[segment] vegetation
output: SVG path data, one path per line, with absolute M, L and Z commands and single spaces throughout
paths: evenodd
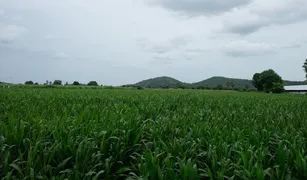
M 284 82 L 280 76 L 273 70 L 271 69 L 267 70 L 266 70 L 261 73 L 256 73 L 253 77 L 253 84 L 257 89 L 259 91 L 265 90 L 263 91 L 267 92 L 282 92 L 283 88 L 283 82 Z
M 133 85 L 131 86 L 139 86 L 143 88 L 149 88 L 147 87 L 154 88 L 166 88 L 164 87 L 170 88 L 174 88 L 179 86 L 183 84 L 182 82 L 173 78 L 169 77 L 162 76 L 164 77 L 159 77 L 146 80 L 140 82 Z
M 146 80 L 140 82 L 135 84 L 130 85 L 126 85 L 123 87 L 137 87 L 139 86 L 143 88 L 170 88 L 191 89 L 216 89 L 221 87 L 222 85 L 223 90 L 243 90 L 245 91 L 256 90 L 252 80 L 240 79 L 229 78 L 221 77 L 213 77 L 199 82 L 193 83 L 184 83 L 180 81 L 170 77 L 164 77 L 166 76 L 162 77 L 159 77 Z M 307 84 L 306 82 L 300 81 L 284 81 L 284 85 L 300 85 Z
M 98 83 L 95 81 L 90 81 L 88 84 L 88 86 L 98 86 Z
M 27 81 L 26 80 L 25 85 L 33 85 L 34 84 L 33 81 Z
M 62 85 L 62 81 L 60 80 L 55 80 L 53 83 L 53 85 Z
M 269 90 L 273 93 L 281 93 L 285 91 L 283 84 L 279 82 L 280 83 L 273 82 L 272 84 L 272 88 Z
M 306 73 L 306 80 L 307 78 L 307 60 L 306 58 L 304 65 L 303 66 L 304 70 Z
M 77 81 L 74 81 L 72 85 L 79 86 L 81 84 Z
M 180 179 L 184 180 L 207 179 L 307 179 L 307 118 L 307 97 L 286 94 L 274 95 L 259 93 L 214 92 L 210 91 L 172 90 L 155 91 L 151 90 L 122 90 L 66 89 L 56 88 L 23 88 L 1 89 L 0 94 L 0 179 L 167 179 Z

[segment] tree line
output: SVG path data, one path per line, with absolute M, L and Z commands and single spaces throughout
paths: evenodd
M 276 73 L 273 69 L 270 69 L 263 71 L 260 73 L 255 73 L 252 79 L 252 83 L 255 88 L 259 91 L 262 91 L 268 93 L 281 93 L 285 91 L 284 86 L 284 82 L 281 76 Z M 182 84 L 178 84 L 178 86 L 174 86 L 170 87 L 167 86 L 159 87 L 165 89 L 171 88 L 180 89 L 204 89 L 223 90 L 227 90 L 248 91 L 249 89 L 249 85 L 245 85 L 244 88 L 238 89 L 240 88 L 236 88 L 236 85 L 234 81 L 230 81 L 226 83 L 226 87 L 221 84 L 215 85 L 217 86 L 213 88 L 198 86 L 200 87 L 186 87 Z M 95 81 L 91 81 L 86 84 L 82 84 L 77 81 L 75 81 L 71 84 L 67 83 L 66 81 L 65 85 L 69 85 L 79 86 L 83 85 L 92 86 L 99 86 L 97 82 Z M 63 85 L 61 80 L 54 80 L 53 82 L 48 80 L 43 84 L 46 85 Z M 302 66 L 306 74 L 305 77 L 307 82 L 307 58 Z M 38 85 L 39 83 L 35 83 L 32 81 L 26 81 L 25 84 L 28 85 Z M 126 85 L 122 86 L 123 87 L 130 87 L 132 86 Z M 144 89 L 141 87 L 136 87 L 139 89 Z
M 75 81 L 71 84 L 69 84 L 67 81 L 64 85 L 69 85 L 79 86 L 83 85 L 92 86 L 99 86 L 99 84 L 95 81 L 91 81 L 86 84 L 82 84 L 77 81 Z M 55 80 L 52 82 L 53 81 L 48 81 L 48 80 L 43 84 L 46 85 L 63 85 L 63 84 L 61 80 Z M 38 85 L 40 84 L 36 82 L 35 84 L 33 81 L 27 81 L 26 80 L 25 85 Z

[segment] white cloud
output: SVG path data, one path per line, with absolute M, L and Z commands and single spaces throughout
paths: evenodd
M 15 41 L 15 40 L 19 38 L 24 34 L 28 32 L 28 29 L 23 26 L 13 25 L 8 25 L 0 29 L 0 42 L 3 43 L 11 43 Z
M 0 9 L 0 16 L 3 15 L 4 15 L 4 10 Z
M 56 58 L 64 59 L 69 57 L 68 54 L 61 52 L 55 52 L 57 53 L 53 56 Z
M 57 37 L 51 34 L 48 34 L 43 37 L 46 39 L 55 39 Z
M 249 42 L 242 40 L 237 40 L 239 41 L 234 41 L 229 43 L 224 46 L 222 50 L 228 55 L 233 56 L 249 56 L 264 55 L 268 53 L 272 53 L 276 52 L 276 50 L 281 48 L 274 44 L 261 43 L 257 43 Z
M 16 15 L 12 17 L 12 20 L 15 21 L 22 21 L 23 19 L 24 18 L 20 15 Z

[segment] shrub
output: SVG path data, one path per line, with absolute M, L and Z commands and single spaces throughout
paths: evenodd
M 28 85 L 33 85 L 34 84 L 33 81 L 26 81 L 25 84 Z
M 79 85 L 81 84 L 77 81 L 74 81 L 72 85 Z
M 88 86 L 98 86 L 98 83 L 95 81 L 90 81 L 88 84 Z
M 55 80 L 53 83 L 53 85 L 62 85 L 62 81 L 60 80 Z
M 284 87 L 282 83 L 275 83 L 275 81 L 272 85 L 272 87 L 270 91 L 273 93 L 280 93 L 284 92 Z

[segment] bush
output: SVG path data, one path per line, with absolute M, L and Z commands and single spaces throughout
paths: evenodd
M 274 82 L 271 89 L 269 90 L 273 93 L 280 93 L 284 92 L 284 87 L 282 83 L 276 83 Z
M 74 81 L 72 85 L 77 85 L 77 86 L 81 84 L 77 81 Z
M 88 84 L 88 86 L 98 86 L 98 83 L 95 81 L 90 81 Z
M 33 85 L 34 84 L 33 81 L 26 81 L 25 84 L 28 85 Z
M 140 90 L 144 89 L 140 86 L 137 86 L 138 91 L 139 90 Z
M 62 85 L 62 81 L 60 80 L 55 80 L 53 83 L 53 85 Z

